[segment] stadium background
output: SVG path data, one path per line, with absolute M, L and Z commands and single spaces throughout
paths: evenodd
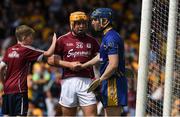
M 38 48 L 46 50 L 49 46 L 52 36 L 53 32 L 56 32 L 58 37 L 59 36 L 69 31 L 69 14 L 74 11 L 81 10 L 89 14 L 96 8 L 101 7 L 108 7 L 112 8 L 115 12 L 115 20 L 114 25 L 116 29 L 121 35 L 125 41 L 126 61 L 126 65 L 134 70 L 135 74 L 135 78 L 133 79 L 128 78 L 129 83 L 128 92 L 128 106 L 124 110 L 124 115 L 134 115 L 135 111 L 136 79 L 138 64 L 139 38 L 141 4 L 141 0 L 77 0 L 1 0 L 0 3 L 0 54 L 1 58 L 6 48 L 16 43 L 16 39 L 14 34 L 15 30 L 15 27 L 21 24 L 26 24 L 33 27 L 36 31 L 35 41 L 32 45 Z M 29 111 L 28 115 L 53 115 L 58 114 L 57 109 L 57 103 L 59 98 L 60 88 L 61 68 L 55 68 L 43 63 L 34 63 L 30 72 L 28 76 L 29 100 L 30 100 L 29 107 Z M 0 109 L 1 111 L 2 100 L 1 96 L 3 92 L 2 91 L 3 88 L 0 82 Z M 90 33 L 98 39 L 100 36 L 92 31 L 90 27 Z

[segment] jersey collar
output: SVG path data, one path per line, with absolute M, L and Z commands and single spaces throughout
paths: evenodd
M 108 31 L 112 29 L 112 27 L 106 27 L 108 28 L 104 29 L 103 34 L 105 35 Z

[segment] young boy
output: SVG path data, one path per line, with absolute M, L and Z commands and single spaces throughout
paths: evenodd
M 27 116 L 28 106 L 27 85 L 27 76 L 30 65 L 32 62 L 42 60 L 43 56 L 47 57 L 51 56 L 54 52 L 55 47 L 56 43 L 56 34 L 54 34 L 52 43 L 50 47 L 47 51 L 38 50 L 30 46 L 32 44 L 35 31 L 31 28 L 25 25 L 22 25 L 18 27 L 17 26 L 15 34 L 18 42 L 17 44 L 7 49 L 3 58 L 1 62 L 0 63 L 0 80 L 3 82 L 4 90 L 3 100 L 2 111 L 4 115 L 17 116 Z

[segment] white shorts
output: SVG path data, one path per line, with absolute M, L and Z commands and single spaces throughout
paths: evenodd
M 77 77 L 69 77 L 71 78 L 63 79 L 62 82 L 61 87 L 62 85 L 61 92 L 60 100 L 59 102 L 62 106 L 67 107 L 72 107 L 83 106 L 87 106 L 91 105 L 96 104 L 97 101 L 96 100 L 95 94 L 91 92 L 89 93 L 87 93 L 87 88 L 88 90 L 89 84 L 93 81 L 89 78 Z

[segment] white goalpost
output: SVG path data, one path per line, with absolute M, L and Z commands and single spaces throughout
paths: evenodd
M 168 26 L 168 30 L 167 47 L 166 61 L 165 78 L 164 95 L 163 112 L 163 116 L 170 116 L 171 114 L 171 107 L 172 91 L 172 85 L 174 65 L 174 57 L 175 57 L 174 55 L 175 51 L 174 51 L 176 39 L 176 32 L 177 24 L 176 26 L 177 20 L 177 11 L 178 3 L 177 1 L 179 0 L 170 0 L 169 5 L 169 13 Z
M 144 109 L 146 102 L 146 98 L 147 92 L 146 94 L 147 84 L 148 64 L 149 49 L 150 33 L 150 29 L 151 17 L 152 1 L 150 0 L 143 0 L 142 3 L 142 8 L 141 23 L 140 40 L 140 49 L 139 58 L 142 58 L 140 59 L 139 60 L 139 67 L 138 74 L 137 91 L 136 109 L 136 116 L 143 116 L 145 113 L 145 107 Z
M 140 37 L 139 63 L 138 76 L 137 88 L 136 111 L 136 116 L 180 116 L 179 110 L 180 108 L 178 105 L 180 105 L 180 0 L 142 0 L 141 28 Z

